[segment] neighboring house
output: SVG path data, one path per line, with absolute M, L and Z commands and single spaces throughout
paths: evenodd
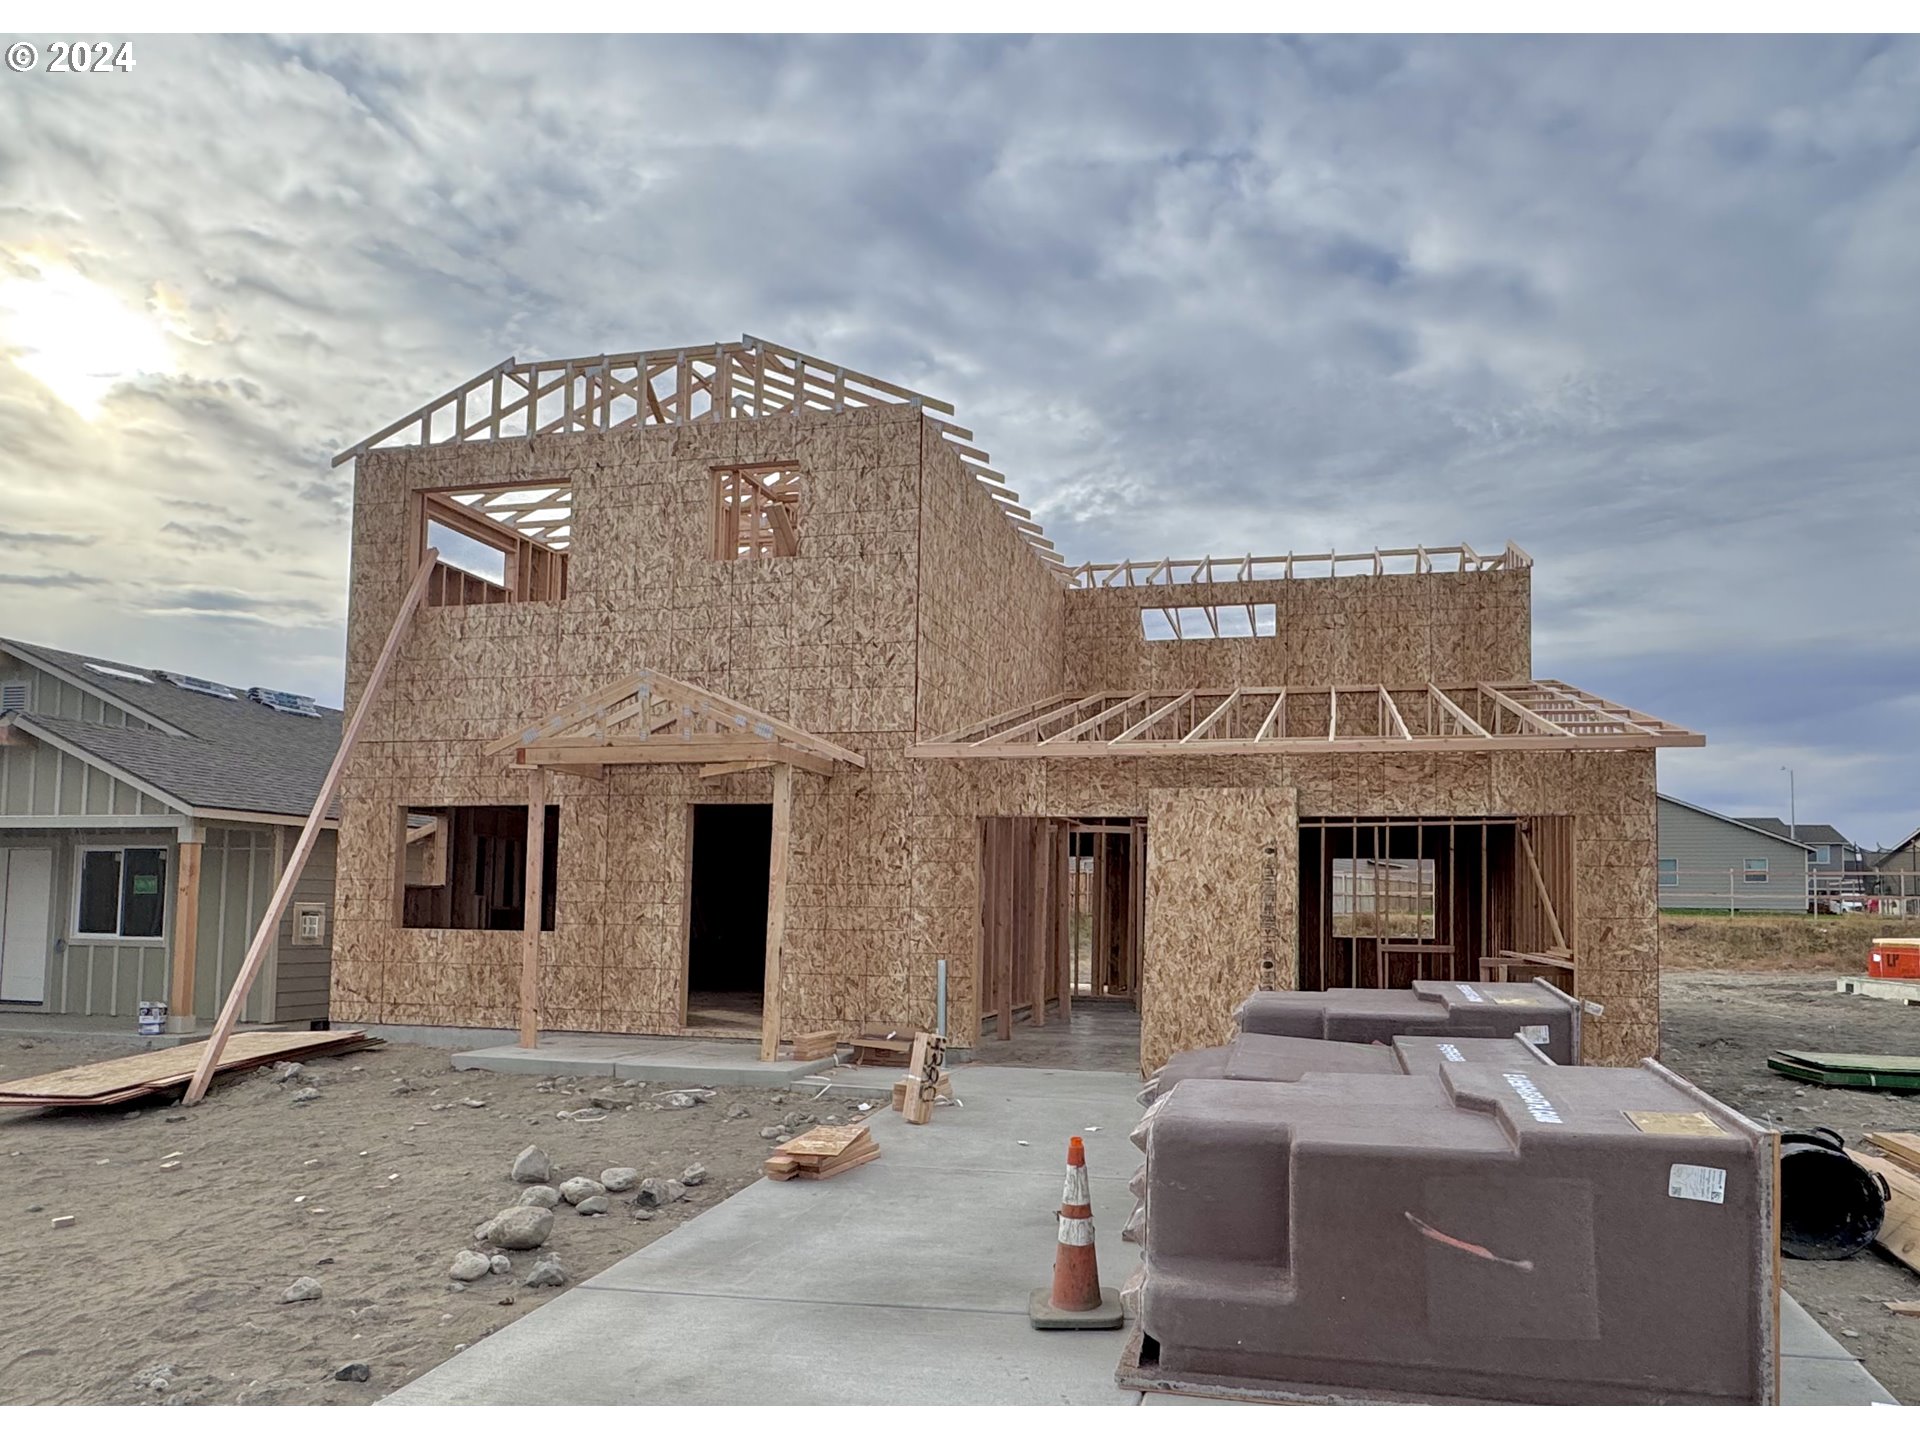
M 429 546 L 440 553 L 343 786 L 334 1021 L 664 1034 L 757 1033 L 764 1054 L 799 1032 L 944 1027 L 957 1048 L 1062 1014 L 1080 995 L 1140 1008 L 1142 1064 L 1225 1039 L 1266 958 L 1290 988 L 1471 980 L 1498 950 L 1572 952 L 1580 994 L 1606 1007 L 1586 1034 L 1595 1061 L 1630 1064 L 1659 1049 L 1653 752 L 1702 736 L 1532 673 L 1530 559 L 1515 545 L 1067 565 L 942 402 L 754 338 L 736 344 L 500 365 L 355 445 L 348 695 L 361 693 Z
M 0 637 L 0 1010 L 131 1018 L 142 1002 L 166 1002 L 176 1030 L 211 1020 L 224 999 L 339 744 L 342 717 L 299 696 L 239 688 Z M 328 1008 L 336 820 L 328 820 L 242 1017 L 255 1022 L 323 1021 Z
M 1910 916 L 1920 915 L 1920 828 L 1894 846 L 1869 858 L 1869 888 L 1878 899 L 1880 913 L 1898 913 Z
M 1728 817 L 1670 796 L 1658 796 L 1659 904 L 1661 909 L 1754 910 L 1806 912 L 1809 902 L 1810 844 L 1789 839 L 1755 822 Z
M 1792 825 L 1776 817 L 1735 817 L 1742 823 L 1808 846 L 1810 871 L 1815 891 L 1820 895 L 1859 894 L 1862 888 L 1861 878 L 1866 868 L 1864 853 L 1831 825 L 1800 823 Z

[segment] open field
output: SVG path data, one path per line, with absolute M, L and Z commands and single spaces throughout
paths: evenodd
M 1662 913 L 1659 923 L 1660 955 L 1662 970 L 1825 971 L 1851 974 L 1864 973 L 1869 944 L 1874 938 L 1920 932 L 1920 921 L 1871 915 L 1681 915 Z
M 691 1109 L 657 1108 L 651 1098 L 673 1088 L 453 1071 L 446 1051 L 394 1045 L 307 1063 L 312 1079 L 281 1084 L 267 1071 L 216 1086 L 205 1104 L 187 1111 L 166 1102 L 89 1111 L 0 1111 L 0 1363 L 0 1403 L 364 1404 L 375 1400 L 563 1290 L 524 1285 L 538 1257 L 558 1255 L 572 1282 L 590 1276 L 756 1179 L 771 1144 L 758 1131 L 792 1110 L 829 1112 L 818 1103 L 768 1090 L 722 1090 Z M 700 1162 L 710 1178 L 658 1212 L 636 1212 L 617 1194 L 607 1215 L 587 1218 L 560 1204 L 548 1245 L 512 1256 L 512 1272 L 456 1287 L 447 1272 L 458 1250 L 474 1248 L 473 1228 L 514 1202 L 524 1187 L 507 1178 L 515 1156 L 530 1143 L 549 1151 L 558 1181 L 623 1165 L 665 1180 Z M 125 1053 L 127 1047 L 101 1039 L 0 1033 L 0 1077 L 15 1078 Z M 558 1120 L 555 1113 L 587 1108 L 597 1092 L 616 1107 L 601 1121 Z M 321 1282 L 320 1299 L 283 1304 L 282 1292 L 303 1275 Z M 154 1366 L 175 1367 L 163 1390 L 135 1383 Z M 371 1368 L 364 1384 L 330 1378 L 353 1361 Z M 297 1105 L 291 1096 L 310 1082 L 321 1098 Z

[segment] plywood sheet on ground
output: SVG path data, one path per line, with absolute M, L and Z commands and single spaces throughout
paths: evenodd
M 97 1105 L 157 1092 L 189 1082 L 208 1044 L 202 1041 L 177 1047 L 127 1056 L 9 1082 L 0 1088 L 0 1105 Z M 247 1070 L 279 1060 L 334 1053 L 380 1043 L 362 1030 L 323 1032 L 255 1031 L 233 1035 L 225 1047 L 216 1074 Z

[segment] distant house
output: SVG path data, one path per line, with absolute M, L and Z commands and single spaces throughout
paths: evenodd
M 1817 894 L 1860 894 L 1862 877 L 1866 869 L 1864 851 L 1830 825 L 1802 823 L 1793 825 L 1776 817 L 1736 817 L 1740 822 L 1807 845 L 1809 849 L 1809 867 Z
M 1870 890 L 1879 900 L 1878 908 L 1884 913 L 1890 910 L 1907 915 L 1920 915 L 1920 829 L 1916 829 L 1897 845 L 1869 858 Z
M 128 1018 L 145 1002 L 167 1002 L 176 1030 L 212 1019 L 230 986 L 339 744 L 342 716 L 298 696 L 232 686 L 0 638 L 0 1010 Z M 318 1021 L 328 1016 L 336 822 L 328 823 L 300 882 L 243 1018 L 261 1022 Z
M 1804 911 L 1808 908 L 1812 843 L 1790 839 L 1756 822 L 1728 817 L 1667 795 L 1657 796 L 1660 909 Z

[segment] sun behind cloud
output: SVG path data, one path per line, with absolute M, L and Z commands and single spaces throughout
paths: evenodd
M 176 367 L 167 327 L 144 309 L 129 303 L 65 262 L 29 255 L 10 257 L 29 272 L 0 280 L 0 350 L 79 416 L 91 423 L 99 417 L 105 398 L 116 385 L 147 375 L 171 373 Z

